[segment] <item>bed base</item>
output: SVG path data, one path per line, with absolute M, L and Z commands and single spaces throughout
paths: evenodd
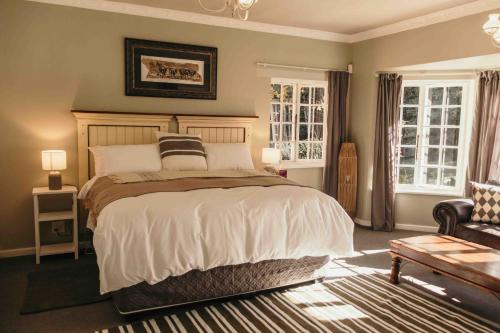
M 248 263 L 239 265 L 217 267 L 206 271 L 193 270 L 183 275 L 175 277 L 170 277 L 154 285 L 150 285 L 144 282 L 134 286 L 122 289 L 112 294 L 114 304 L 120 314 L 127 316 L 137 314 L 141 312 L 150 311 L 225 298 L 253 293 L 321 280 L 323 276 L 321 269 L 329 260 L 328 256 L 320 257 L 305 257 L 300 259 L 270 260 L 252 264 Z

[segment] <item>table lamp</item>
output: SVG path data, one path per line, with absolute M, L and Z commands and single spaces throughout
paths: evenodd
M 60 190 L 62 187 L 62 182 L 60 170 L 66 170 L 66 152 L 63 150 L 43 150 L 42 153 L 42 169 L 45 170 L 50 171 L 48 178 L 49 190 Z

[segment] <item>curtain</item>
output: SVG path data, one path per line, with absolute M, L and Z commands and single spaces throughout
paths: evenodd
M 477 91 L 476 102 L 476 106 L 473 123 L 473 127 L 470 145 L 468 171 L 468 180 L 483 183 L 490 181 L 500 182 L 500 71 L 486 71 L 480 73 Z M 470 190 L 470 187 L 466 183 L 466 188 Z
M 328 74 L 328 100 L 327 137 L 325 163 L 323 182 L 323 191 L 336 199 L 338 188 L 338 157 L 341 144 L 347 140 L 347 110 L 349 83 L 350 73 L 343 71 L 330 71 Z
M 399 123 L 399 108 L 402 86 L 402 77 L 397 74 L 379 74 L 378 90 L 377 111 L 375 128 L 374 157 L 372 191 L 371 223 L 374 230 L 387 231 L 392 231 L 394 228 L 394 211 L 396 176 L 397 175 L 396 168 L 397 148 L 399 133 L 398 127 Z

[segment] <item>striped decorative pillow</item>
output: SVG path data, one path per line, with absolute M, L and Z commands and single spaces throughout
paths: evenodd
M 189 135 L 182 135 L 170 133 L 158 133 L 159 145 L 163 168 L 169 170 L 207 170 L 207 166 L 204 148 L 200 137 Z

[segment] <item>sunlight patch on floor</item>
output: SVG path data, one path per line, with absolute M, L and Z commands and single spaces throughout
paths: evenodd
M 418 285 L 435 293 L 444 296 L 448 295 L 444 292 L 445 288 L 430 284 L 426 282 L 413 277 L 412 276 L 402 275 L 401 278 L 406 280 L 411 283 L 414 284 Z
M 389 251 L 389 249 L 374 249 L 372 250 L 366 250 L 360 251 L 363 253 L 367 255 L 382 253 L 390 252 Z
M 307 289 L 301 290 L 291 291 L 284 294 L 290 301 L 296 304 L 309 303 L 318 303 L 337 302 L 341 303 L 341 301 L 338 297 L 331 293 L 325 290 L 316 290 Z
M 348 319 L 352 319 L 367 318 L 368 316 L 362 312 L 351 305 L 329 305 L 327 306 L 311 306 L 304 309 L 308 314 L 320 320 L 325 321 L 339 320 Z

